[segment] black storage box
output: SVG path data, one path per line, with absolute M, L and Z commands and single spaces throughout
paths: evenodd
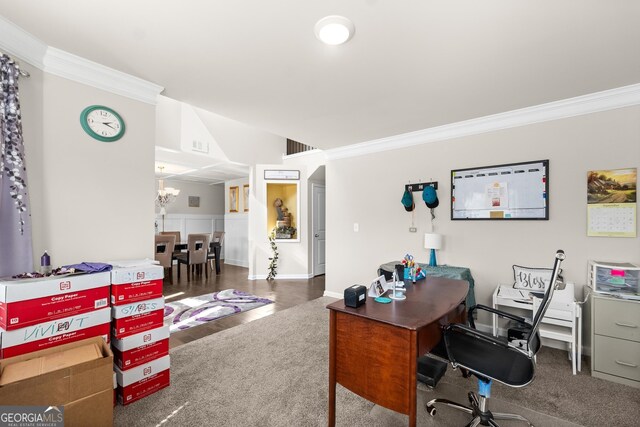
M 348 307 L 356 308 L 366 303 L 367 289 L 365 286 L 359 285 L 354 285 L 344 290 L 344 297 L 345 305 Z

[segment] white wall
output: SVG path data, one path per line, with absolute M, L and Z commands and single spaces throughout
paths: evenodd
M 249 228 L 248 223 L 249 213 L 244 211 L 245 207 L 243 199 L 243 186 L 249 183 L 249 178 L 239 178 L 241 179 L 232 180 L 225 182 L 224 188 L 225 196 L 224 225 L 225 235 L 224 239 L 225 263 L 245 267 L 249 267 Z M 238 199 L 238 212 L 230 212 L 229 195 L 229 187 L 237 186 L 239 188 Z
M 300 273 L 312 277 L 313 273 L 313 249 L 314 239 L 311 234 L 313 230 L 312 217 L 312 205 L 313 199 L 312 188 L 312 184 L 325 185 L 325 176 L 326 172 L 324 166 L 326 163 L 326 156 L 324 152 L 316 150 L 283 157 L 283 169 L 300 169 L 306 172 L 307 181 L 306 188 L 306 198 L 301 199 L 301 206 L 307 214 L 306 229 L 307 231 L 303 237 L 302 244 L 297 252 L 306 253 L 307 262 L 305 270 Z
M 267 163 L 280 162 L 282 156 L 286 151 L 286 138 L 261 130 L 199 108 L 195 108 L 196 113 L 200 118 L 222 151 L 229 160 L 245 164 L 252 165 L 259 163 Z
M 181 150 L 181 102 L 175 100 L 161 95 L 157 96 L 156 115 L 156 145 L 175 150 Z
M 24 81 L 23 122 L 30 189 L 34 230 L 34 251 L 36 261 L 45 249 L 50 252 L 54 266 L 87 261 L 104 261 L 113 259 L 153 257 L 153 203 L 149 202 L 155 191 L 154 166 L 155 111 L 153 106 L 45 73 L 32 72 L 32 80 Z M 102 143 L 88 136 L 81 128 L 79 118 L 84 107 L 95 104 L 106 105 L 120 113 L 126 124 L 126 132 L 121 140 L 111 143 Z
M 166 209 L 167 214 L 174 213 L 202 215 L 223 215 L 225 207 L 225 193 L 223 184 L 212 185 L 204 183 L 175 180 L 164 180 L 165 187 L 171 187 L 181 190 L 174 203 L 167 206 Z M 189 196 L 196 196 L 200 197 L 200 207 L 189 207 L 188 200 Z M 158 213 L 160 209 L 156 207 L 155 211 Z
M 284 279 L 310 278 L 310 271 L 308 251 L 309 239 L 309 228 L 308 203 L 304 203 L 309 197 L 308 193 L 309 189 L 306 166 L 300 165 L 293 167 L 281 165 L 257 165 L 252 179 L 254 190 L 251 199 L 251 209 L 249 221 L 249 279 L 265 279 L 268 273 L 269 258 L 273 254 L 268 240 L 267 217 L 267 209 L 274 209 L 272 205 L 273 201 L 266 200 L 266 182 L 264 178 L 264 169 L 291 169 L 300 170 L 299 193 L 299 205 L 298 218 L 294 219 L 297 226 L 297 240 L 277 242 L 279 257 L 277 272 L 277 278 Z
M 428 212 L 419 194 L 415 192 L 417 233 L 410 233 L 411 213 L 406 212 L 400 202 L 405 183 L 438 180 L 440 205 L 436 210 L 435 230 L 445 236 L 445 248 L 438 253 L 438 263 L 469 267 L 476 282 L 476 298 L 478 303 L 489 304 L 491 293 L 497 284 L 512 282 L 512 264 L 551 267 L 555 250 L 564 249 L 567 255 L 563 267 L 566 279 L 576 283 L 579 295 L 587 279 L 587 263 L 588 259 L 640 262 L 640 238 L 595 238 L 586 236 L 586 179 L 588 170 L 640 167 L 640 107 L 625 108 L 422 145 L 414 147 L 349 158 L 328 161 L 326 169 L 327 201 L 327 262 L 326 291 L 342 295 L 343 289 L 355 283 L 368 284 L 373 279 L 380 264 L 401 258 L 407 253 L 414 254 L 418 261 L 427 263 L 428 253 L 422 246 L 423 235 L 428 227 Z M 550 220 L 543 221 L 450 221 L 450 171 L 454 169 L 540 159 L 550 159 Z M 353 232 L 353 223 L 358 223 L 361 231 Z

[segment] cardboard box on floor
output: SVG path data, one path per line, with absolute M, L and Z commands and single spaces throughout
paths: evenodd
M 19 379 L 21 369 L 10 368 L 8 372 L 13 371 L 15 381 L 0 386 L 0 401 L 4 405 L 19 405 L 64 406 L 65 426 L 111 426 L 113 422 L 113 409 L 112 405 L 113 389 L 113 355 L 109 347 L 101 337 L 95 337 L 47 349 L 22 355 L 0 361 L 0 382 L 7 366 L 23 362 L 23 367 L 36 366 L 62 367 L 27 378 Z M 90 354 L 94 344 L 98 348 L 100 354 Z M 62 352 L 67 352 L 66 361 L 57 356 Z M 49 363 L 39 362 L 33 359 L 48 359 Z

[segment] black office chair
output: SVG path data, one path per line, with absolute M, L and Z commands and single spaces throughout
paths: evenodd
M 470 414 L 474 417 L 467 426 L 475 427 L 479 425 L 490 426 L 499 426 L 494 420 L 520 420 L 532 425 L 526 418 L 516 414 L 493 413 L 487 409 L 487 400 L 490 396 L 491 382 L 495 380 L 511 387 L 523 387 L 532 382 L 535 374 L 535 355 L 540 347 L 539 328 L 542 319 L 549 305 L 555 289 L 560 287 L 561 283 L 558 279 L 561 263 L 565 257 L 564 251 L 558 250 L 555 256 L 551 279 L 544 294 L 539 310 L 536 312 L 532 323 L 528 323 L 524 318 L 481 305 L 476 305 L 469 310 L 468 319 L 471 327 L 460 324 L 451 324 L 444 328 L 444 340 L 448 359 L 454 368 L 461 367 L 469 371 L 478 378 L 478 394 L 471 391 L 468 395 L 470 407 L 444 399 L 433 399 L 425 405 L 429 413 L 434 416 L 436 412 L 435 404 L 443 404 Z M 523 339 L 513 342 L 476 330 L 472 313 L 478 308 L 517 322 L 525 332 Z

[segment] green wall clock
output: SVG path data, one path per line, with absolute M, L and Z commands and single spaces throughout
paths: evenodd
M 81 126 L 85 132 L 95 139 L 104 142 L 113 142 L 118 140 L 125 134 L 125 124 L 122 118 L 117 112 L 110 108 L 98 105 L 94 105 L 88 107 L 83 110 L 80 116 Z

